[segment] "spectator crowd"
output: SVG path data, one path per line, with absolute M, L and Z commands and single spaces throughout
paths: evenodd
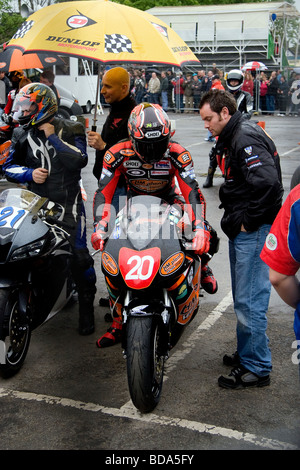
M 214 65 L 208 70 L 201 69 L 196 72 L 174 71 L 170 69 L 163 70 L 153 69 L 134 69 L 130 71 L 131 79 L 131 91 L 137 103 L 144 102 L 159 103 L 166 112 L 199 113 L 199 105 L 201 97 L 217 82 L 227 89 L 225 80 L 227 73 Z M 251 94 L 253 101 L 253 110 L 263 114 L 283 116 L 287 115 L 300 116 L 299 97 L 295 100 L 291 99 L 299 88 L 300 74 L 293 71 L 286 77 L 281 70 L 261 72 L 245 71 L 242 90 Z
M 190 72 L 174 71 L 170 68 L 165 70 L 151 69 L 135 69 L 129 70 L 131 81 L 131 92 L 137 104 L 143 101 L 160 104 L 166 112 L 199 113 L 199 105 L 202 95 L 217 84 L 227 89 L 225 78 L 228 74 L 213 64 L 209 70 L 200 69 L 196 72 Z M 288 77 L 278 70 L 273 72 L 263 71 L 256 73 L 252 71 L 245 71 L 242 90 L 249 93 L 253 100 L 253 110 L 264 115 L 295 116 L 300 116 L 300 90 L 298 97 L 297 92 L 300 88 L 300 74 L 292 70 Z M 9 98 L 9 92 L 18 90 L 20 80 L 26 78 L 22 71 L 18 71 L 8 74 L 0 71 L 0 115 L 2 114 Z

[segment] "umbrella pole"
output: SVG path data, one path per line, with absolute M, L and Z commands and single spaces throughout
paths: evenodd
M 93 120 L 92 131 L 96 132 L 97 128 L 96 124 L 97 120 L 97 116 L 98 102 L 99 97 L 100 79 L 100 65 L 98 65 L 98 75 L 97 80 L 96 97 L 94 111 L 94 116 Z

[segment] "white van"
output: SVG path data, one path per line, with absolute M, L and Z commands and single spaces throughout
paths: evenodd
M 74 94 L 67 89 L 56 83 L 54 83 L 60 96 L 60 105 L 58 109 L 57 116 L 62 118 L 69 119 L 71 115 L 79 115 L 83 114 L 83 110 Z
M 94 105 L 95 107 L 97 84 L 98 64 L 94 62 L 71 57 L 63 56 L 62 58 L 65 63 L 65 65 L 54 66 L 53 70 L 55 77 L 54 85 L 61 86 L 69 90 L 74 95 L 75 95 L 84 113 L 90 113 Z

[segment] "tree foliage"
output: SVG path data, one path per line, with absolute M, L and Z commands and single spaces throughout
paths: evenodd
M 8 0 L 0 0 L 0 47 L 11 38 L 22 23 L 24 21 L 20 14 L 14 12 L 12 8 L 11 2 Z
M 158 6 L 181 6 L 204 5 L 227 4 L 245 3 L 254 2 L 258 2 L 262 0 L 201 0 L 201 2 L 198 0 L 114 0 L 118 3 L 137 8 L 142 10 L 146 10 Z

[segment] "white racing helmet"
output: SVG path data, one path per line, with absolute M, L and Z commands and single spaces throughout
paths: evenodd
M 238 91 L 242 86 L 243 85 L 244 77 L 243 72 L 237 69 L 233 69 L 227 74 L 226 81 L 227 86 L 229 91 L 232 92 Z M 232 84 L 232 80 L 234 82 L 238 81 L 237 85 L 236 83 Z

